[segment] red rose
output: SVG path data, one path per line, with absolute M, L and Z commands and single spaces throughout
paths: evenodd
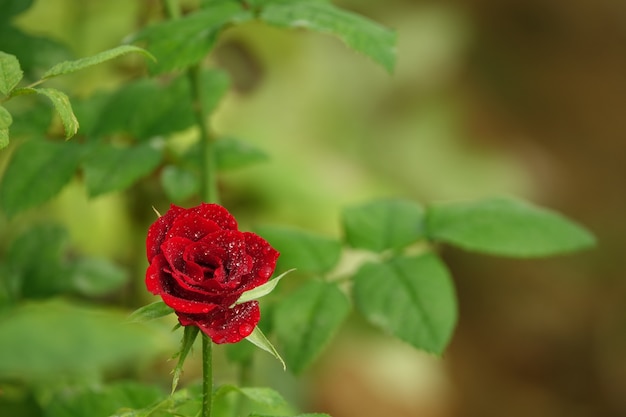
M 174 205 L 149 228 L 146 242 L 149 265 L 146 274 L 146 285 L 148 290 L 156 295 L 160 295 L 165 303 L 176 311 L 181 325 L 196 325 L 216 343 L 235 343 L 248 336 L 260 320 L 258 301 L 252 301 L 232 306 L 244 292 L 266 283 L 274 271 L 279 253 L 266 241 L 254 233 L 239 231 L 236 220 L 226 209 L 218 204 L 203 204 L 189 209 L 185 209 Z

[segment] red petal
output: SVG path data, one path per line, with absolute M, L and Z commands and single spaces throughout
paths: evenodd
M 219 307 L 215 309 L 208 314 L 197 315 L 179 314 L 179 322 L 183 325 L 195 324 L 217 344 L 228 343 L 235 343 L 250 335 L 259 321 L 260 317 L 260 312 L 257 300 L 249 302 L 237 305 L 232 308 L 223 307 Z
M 167 212 L 151 225 L 147 233 L 146 246 L 146 250 L 148 261 L 152 261 L 152 258 L 160 252 L 160 247 L 164 240 L 166 235 L 174 220 L 179 214 L 185 211 L 185 209 L 172 204 Z
M 217 204 L 212 204 L 202 203 L 201 205 L 188 209 L 191 211 L 201 216 L 201 217 L 214 222 L 223 229 L 230 230 L 237 230 L 238 225 L 236 219 L 223 207 Z
M 189 210 L 177 216 L 168 232 L 167 231 L 166 239 L 170 239 L 174 237 L 183 237 L 193 241 L 198 241 L 203 237 L 216 231 L 222 230 L 222 227 L 214 221 L 202 217 L 197 213 Z
M 247 280 L 244 285 L 243 291 L 254 288 L 267 282 L 275 270 L 277 260 L 279 256 L 279 252 L 274 249 L 268 242 L 256 234 L 249 232 L 243 232 L 246 243 L 246 250 L 248 254 L 253 260 L 253 267 L 249 274 L 246 278 Z

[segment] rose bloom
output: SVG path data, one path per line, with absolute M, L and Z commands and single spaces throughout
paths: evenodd
M 239 231 L 235 218 L 221 205 L 204 203 L 188 210 L 172 204 L 169 210 L 149 227 L 146 243 L 148 260 L 150 264 L 146 272 L 146 286 L 151 293 L 161 296 L 165 304 L 174 309 L 182 326 L 196 325 L 216 343 L 235 343 L 248 336 L 254 329 L 260 318 L 258 301 L 251 301 L 232 306 L 243 293 L 267 282 L 274 271 L 279 253 L 266 241 L 254 233 Z

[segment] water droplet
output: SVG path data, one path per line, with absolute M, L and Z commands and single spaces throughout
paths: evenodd
M 263 266 L 265 267 L 260 268 L 257 274 L 260 277 L 265 279 L 269 278 L 272 274 L 273 273 L 273 269 L 272 268 L 268 266 Z
M 253 330 L 254 328 L 255 327 L 248 323 L 243 323 L 245 324 L 240 325 L 238 329 L 239 334 L 244 337 L 247 337 Z

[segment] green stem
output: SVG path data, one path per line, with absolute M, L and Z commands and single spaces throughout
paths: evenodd
M 203 385 L 202 383 L 203 390 L 202 417 L 211 417 L 212 409 L 213 384 L 212 363 L 212 341 L 206 334 L 202 333 L 202 353 Z
M 200 190 L 200 196 L 204 202 L 219 203 L 219 198 L 216 177 L 216 166 L 214 146 L 215 139 L 211 133 L 201 97 L 202 85 L 200 65 L 196 64 L 188 69 L 187 72 L 190 84 L 192 97 L 192 105 L 200 135 L 201 156 L 202 160 L 201 167 Z

